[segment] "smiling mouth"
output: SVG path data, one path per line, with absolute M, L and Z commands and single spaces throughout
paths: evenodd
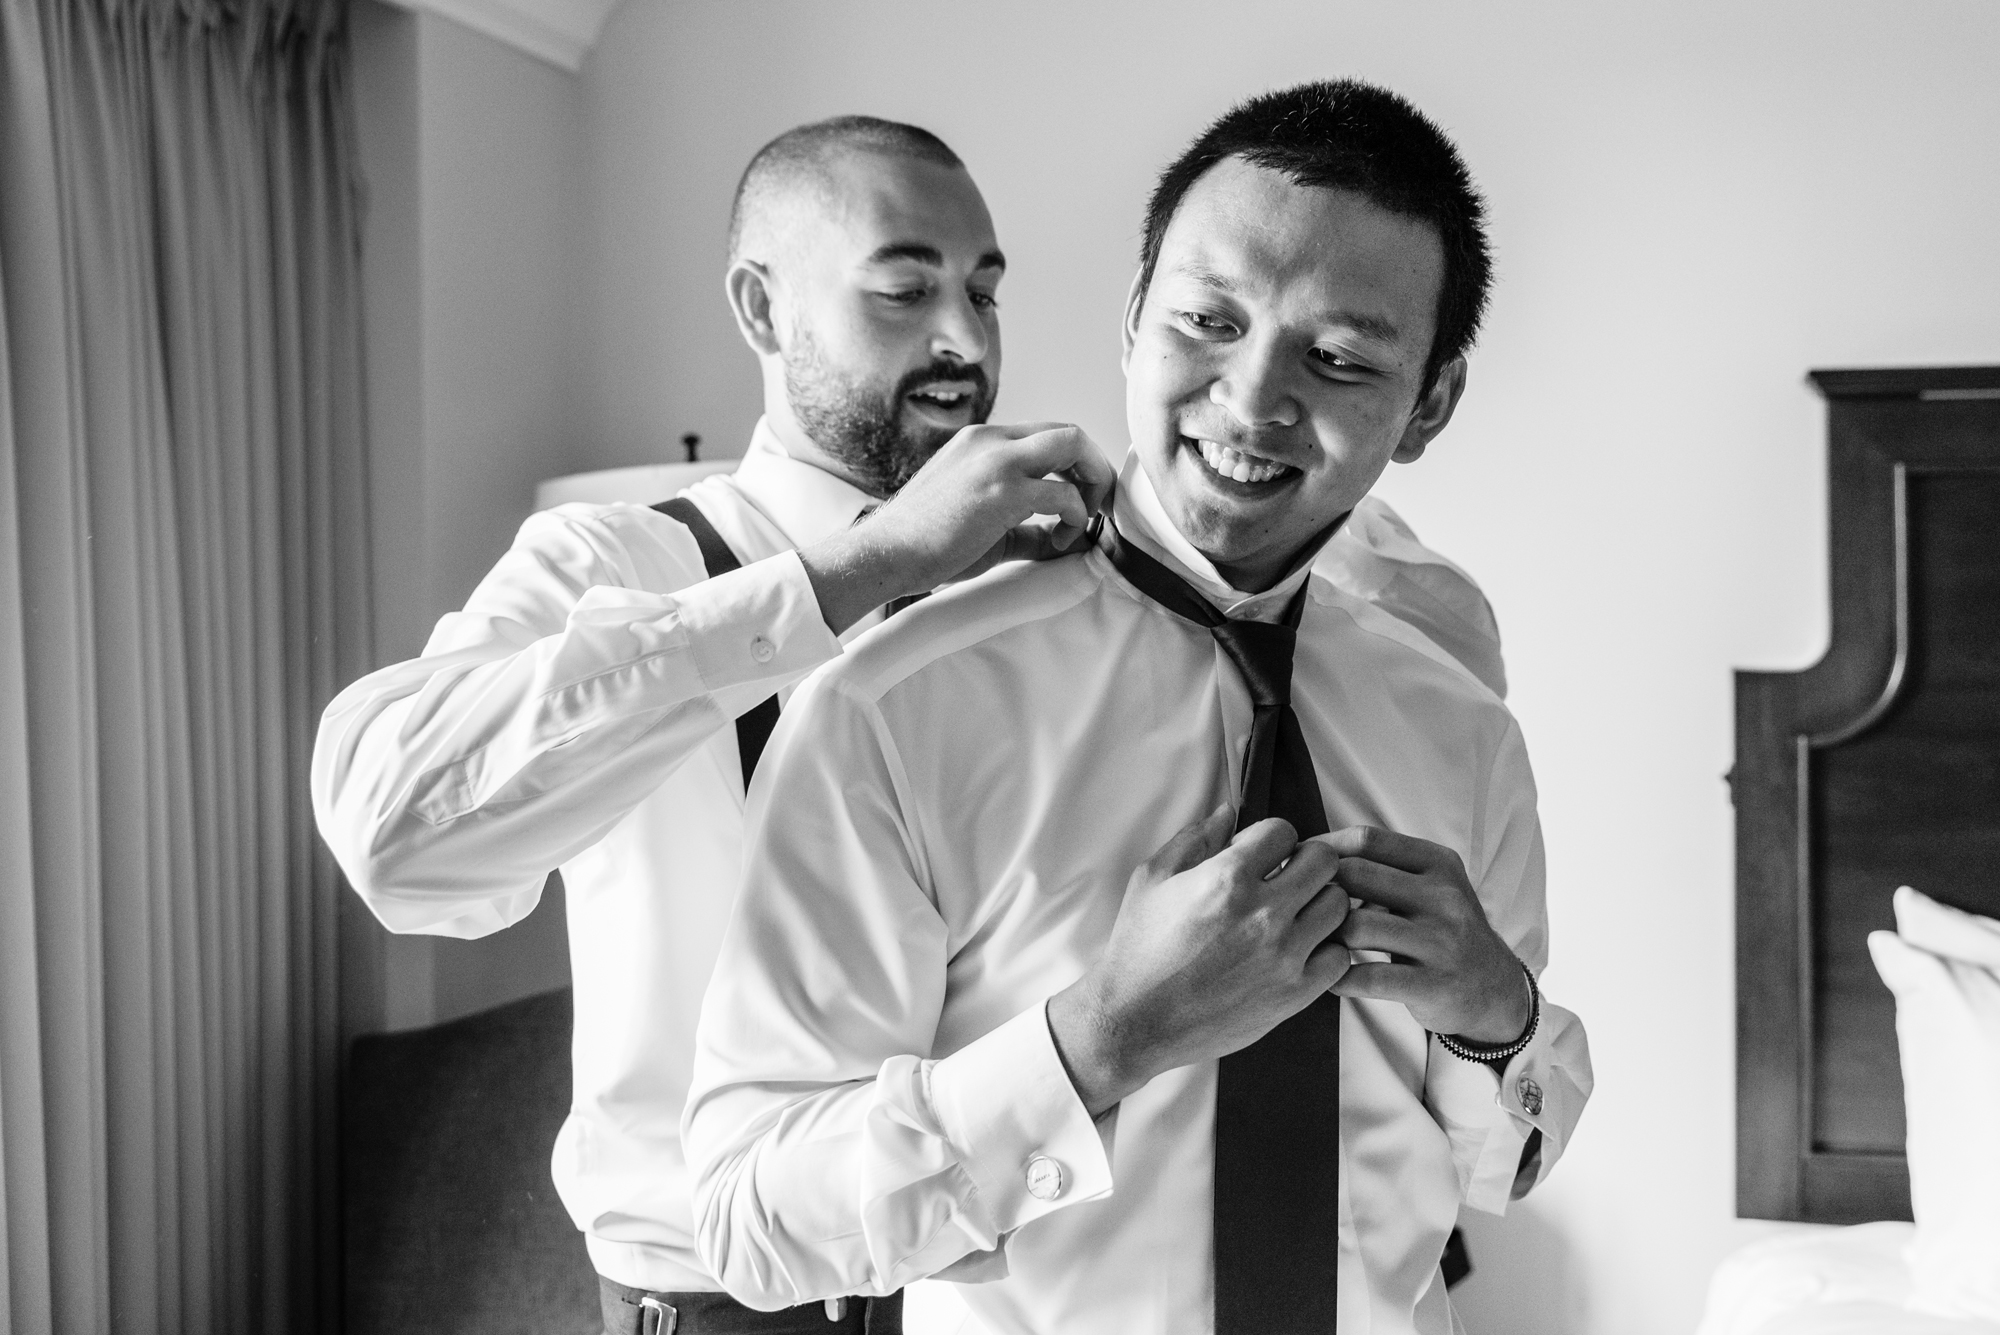
M 974 400 L 974 390 L 969 387 L 931 385 L 911 392 L 905 397 L 914 404 L 942 412 L 953 412 L 971 405 Z
M 1195 451 L 1209 470 L 1224 479 L 1246 485 L 1265 485 L 1283 481 L 1300 472 L 1295 467 L 1236 450 L 1211 441 L 1182 436 L 1181 440 Z

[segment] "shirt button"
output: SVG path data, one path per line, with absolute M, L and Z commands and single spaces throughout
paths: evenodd
M 756 635 L 750 643 L 751 656 L 759 664 L 769 663 L 777 654 L 776 648 L 768 638 L 762 635 Z
M 1060 1164 L 1048 1156 L 1036 1155 L 1027 1161 L 1025 1173 L 1027 1189 L 1031 1196 L 1042 1201 L 1053 1201 L 1059 1197 L 1065 1186 L 1064 1172 Z
M 1517 1082 L 1516 1093 L 1521 1105 L 1530 1117 L 1541 1115 L 1543 1105 L 1543 1091 L 1536 1081 L 1524 1074 Z

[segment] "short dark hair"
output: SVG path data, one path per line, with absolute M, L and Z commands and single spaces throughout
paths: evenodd
M 1214 165 L 1233 156 L 1288 176 L 1299 185 L 1351 190 L 1385 210 L 1429 224 L 1442 242 L 1444 270 L 1437 303 L 1434 337 L 1422 384 L 1427 393 L 1442 367 L 1472 345 L 1488 301 L 1492 268 L 1482 200 L 1457 149 L 1439 127 L 1405 99 L 1385 89 L 1354 79 L 1306 83 L 1244 100 L 1210 125 L 1160 176 L 1147 208 L 1141 260 L 1141 290 L 1149 288 L 1165 233 L 1189 188 Z
M 797 126 L 772 139 L 754 154 L 738 183 L 732 202 L 728 238 L 730 259 L 736 259 L 747 214 L 763 198 L 824 176 L 832 160 L 843 153 L 866 152 L 917 159 L 948 167 L 963 168 L 963 162 L 938 136 L 920 127 L 864 115 L 845 115 Z

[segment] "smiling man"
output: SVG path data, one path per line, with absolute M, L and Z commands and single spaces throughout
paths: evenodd
M 554 1153 L 553 1177 L 598 1269 L 607 1332 L 814 1331 L 894 1333 L 898 1303 L 866 1300 L 764 1316 L 732 1302 L 696 1256 L 680 1130 L 697 1011 L 742 863 L 744 797 L 783 690 L 833 656 L 887 604 L 1000 557 L 1049 555 L 1075 539 L 1111 484 L 1109 467 L 1076 429 L 985 426 L 1001 366 L 995 291 L 1005 267 L 983 199 L 960 159 L 926 130 L 871 118 L 846 117 L 793 129 L 765 146 L 746 168 L 733 209 L 726 288 L 739 327 L 763 368 L 764 412 L 740 467 L 658 507 L 569 505 L 530 518 L 462 611 L 443 618 L 422 655 L 359 680 L 328 706 L 315 750 L 313 792 L 321 830 L 356 890 L 390 930 L 478 938 L 532 912 L 551 869 L 564 871 L 574 980 L 574 1100 Z M 1016 527 L 1035 513 L 1060 517 L 1056 527 Z
M 1439 1257 L 1461 1204 L 1496 1212 L 1546 1174 L 1566 1144 L 1592 1084 L 1581 1024 L 1538 994 L 1547 943 L 1541 838 L 1522 734 L 1498 698 L 1429 639 L 1311 573 L 1314 561 L 1391 460 L 1415 461 L 1453 415 L 1489 280 L 1481 205 L 1454 147 L 1394 94 L 1345 81 L 1306 85 L 1246 102 L 1215 123 L 1160 179 L 1124 324 L 1130 452 L 1103 540 L 1082 557 L 1004 571 L 932 599 L 806 683 L 775 737 L 752 809 L 744 882 L 703 1012 L 686 1121 L 700 1253 L 739 1299 L 770 1308 L 843 1292 L 887 1292 L 926 1275 L 956 1281 L 973 1329 L 1014 1335 L 1269 1335 L 1454 1331 Z
M 815 464 L 878 499 L 894 494 L 961 428 L 988 421 L 1002 367 L 997 290 L 1006 268 L 984 200 L 955 154 L 924 131 L 851 117 L 794 130 L 762 149 L 745 172 L 732 213 L 727 293 L 743 336 L 760 357 L 766 419 L 754 445 Z M 831 156 L 829 144 L 846 144 L 850 150 Z M 879 151 L 850 151 L 872 141 Z

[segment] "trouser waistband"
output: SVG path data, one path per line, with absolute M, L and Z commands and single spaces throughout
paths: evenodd
M 623 1286 L 599 1275 L 600 1299 L 606 1335 L 902 1335 L 902 1293 L 876 1298 L 852 1297 L 810 1303 L 769 1312 L 749 1308 L 720 1292 L 655 1292 Z

